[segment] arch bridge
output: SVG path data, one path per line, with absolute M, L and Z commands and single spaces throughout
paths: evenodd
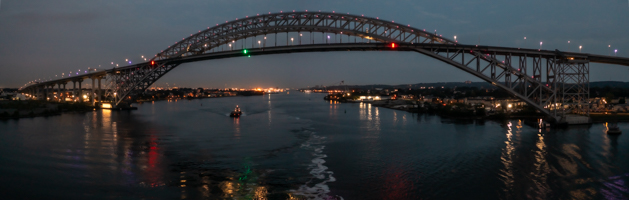
M 92 90 L 88 93 L 93 105 L 97 101 L 110 101 L 116 108 L 127 105 L 165 74 L 182 64 L 192 62 L 233 57 L 305 52 L 350 51 L 410 51 L 419 53 L 438 60 L 462 70 L 494 85 L 520 99 L 548 116 L 553 121 L 563 121 L 568 113 L 589 115 L 589 63 L 594 62 L 629 66 L 629 58 L 545 50 L 472 45 L 465 45 L 430 32 L 392 21 L 358 15 L 324 12 L 304 12 L 272 13 L 246 17 L 214 26 L 190 35 L 170 46 L 145 62 L 101 71 L 87 71 L 59 79 L 42 82 L 36 82 L 21 88 L 21 92 L 35 98 L 47 100 L 64 97 L 67 83 L 74 82 L 73 94 L 80 100 L 84 99 L 80 83 L 86 79 L 92 79 Z M 101 91 L 101 82 L 104 78 L 105 89 Z M 55 85 L 59 96 L 54 96 Z M 75 83 L 79 83 L 78 94 Z

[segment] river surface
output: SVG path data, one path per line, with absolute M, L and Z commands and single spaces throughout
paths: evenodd
M 85 113 L 67 113 L 59 116 L 0 121 L 0 199 L 346 199 L 629 199 L 629 123 L 620 124 L 623 135 L 613 136 L 605 134 L 606 124 L 551 130 L 542 130 L 526 125 L 519 120 L 501 122 L 491 121 L 454 121 L 431 115 L 420 115 L 363 104 L 343 104 L 322 100 L 323 94 L 290 93 L 259 96 L 149 102 L 137 105 L 136 111 L 117 111 L 103 110 Z M 229 113 L 238 104 L 245 114 L 238 119 L 228 117 Z

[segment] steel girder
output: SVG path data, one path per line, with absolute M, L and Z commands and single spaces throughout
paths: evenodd
M 378 19 L 356 15 L 322 12 L 288 12 L 286 13 L 271 13 L 263 15 L 252 16 L 211 27 L 185 38 L 157 54 L 152 60 L 160 60 L 182 56 L 186 56 L 204 53 L 222 44 L 226 44 L 232 41 L 255 36 L 274 33 L 297 32 L 321 32 L 369 38 L 376 41 L 383 42 L 428 43 L 455 44 L 455 42 L 410 26 Z
M 570 113 L 585 115 L 589 116 L 589 66 L 589 62 L 569 60 L 565 61 L 561 61 L 557 63 L 558 67 L 559 80 L 558 81 L 561 85 L 561 110 L 563 115 Z
M 557 92 L 554 83 L 548 82 L 545 85 L 541 80 L 542 58 L 537 57 L 517 56 L 517 67 L 512 64 L 514 57 L 508 54 L 503 55 L 491 54 L 484 54 L 478 51 L 458 49 L 448 46 L 438 47 L 437 46 L 430 48 L 415 48 L 415 51 L 444 62 L 458 68 L 492 84 L 493 85 L 508 92 L 557 121 L 561 118 L 555 112 L 551 111 L 551 106 L 556 105 L 557 97 Z M 527 64 L 529 59 L 532 59 L 534 75 L 529 76 L 527 69 L 530 69 Z M 547 65 L 547 71 L 555 69 Z M 451 47 L 454 51 L 448 51 Z M 554 58 L 548 58 L 551 62 Z

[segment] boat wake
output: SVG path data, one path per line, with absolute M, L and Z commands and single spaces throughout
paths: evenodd
M 335 182 L 336 180 L 333 176 L 333 172 L 328 170 L 328 167 L 324 165 L 327 155 L 322 153 L 326 145 L 324 145 L 326 137 L 316 135 L 314 131 L 304 130 L 310 133 L 309 139 L 301 145 L 301 148 L 311 152 L 314 157 L 308 167 L 312 176 L 305 184 L 299 187 L 299 189 L 290 191 L 297 196 L 302 196 L 308 199 L 325 200 L 342 200 L 343 198 L 339 196 L 329 196 L 330 190 L 327 184 L 329 182 Z
M 231 113 L 226 113 L 222 114 L 229 117 Z M 247 116 L 245 112 L 242 112 L 241 116 Z

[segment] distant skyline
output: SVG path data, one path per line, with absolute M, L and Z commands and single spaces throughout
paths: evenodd
M 59 0 L 55 1 L 37 0 L 22 1 L 14 0 L 0 1 L 0 83 L 0 87 L 19 87 L 27 82 L 41 78 L 49 78 L 79 69 L 96 68 L 106 69 L 111 68 L 111 62 L 123 63 L 125 59 L 139 62 L 142 55 L 150 57 L 171 44 L 201 29 L 250 15 L 291 10 L 313 10 L 332 11 L 369 16 L 398 22 L 427 30 L 436 30 L 445 37 L 451 38 L 456 35 L 459 43 L 513 47 L 538 48 L 541 41 L 544 49 L 579 52 L 578 46 L 583 46 L 582 52 L 605 55 L 614 55 L 614 50 L 618 50 L 617 56 L 629 57 L 629 5 L 621 1 L 544 1 L 540 0 L 511 2 L 499 1 L 371 1 L 349 2 L 329 1 L 306 2 L 281 0 L 271 3 L 263 1 L 189 1 L 141 0 L 137 1 L 105 0 L 88 1 L 74 0 Z M 248 58 L 232 58 L 183 64 L 158 81 L 155 86 L 163 86 L 167 83 L 183 87 L 223 88 L 228 87 L 270 87 L 295 88 L 319 85 L 333 85 L 343 81 L 349 85 L 383 84 L 393 85 L 426 82 L 463 82 L 468 80 L 477 82 L 481 80 L 453 67 L 423 55 L 412 52 L 321 52 L 255 56 Z M 591 64 L 590 81 L 628 81 L 629 67 L 599 64 Z

